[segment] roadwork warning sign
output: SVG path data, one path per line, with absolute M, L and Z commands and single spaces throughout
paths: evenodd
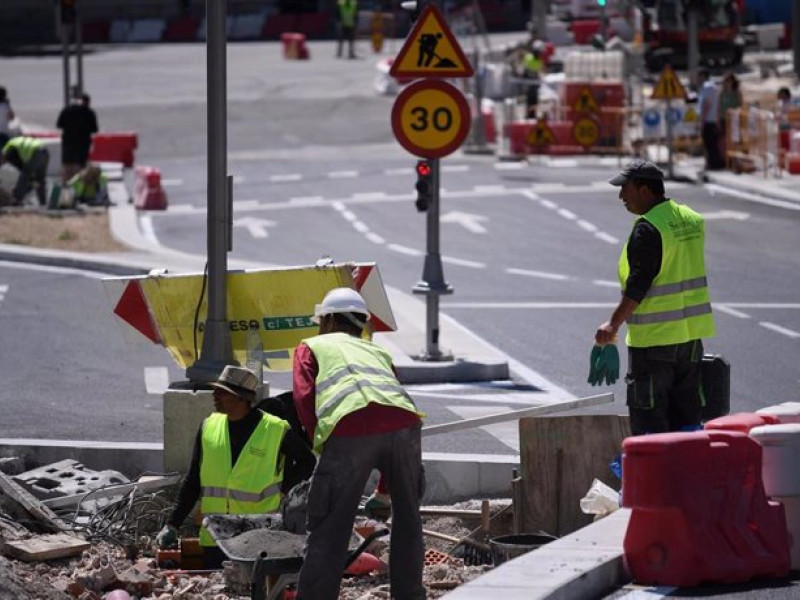
M 664 100 L 669 100 L 676 99 L 685 100 L 686 96 L 686 91 L 673 69 L 668 64 L 661 72 L 659 79 L 653 91 L 651 99 Z
M 473 69 L 439 10 L 433 5 L 428 5 L 419 17 L 392 65 L 389 74 L 393 77 L 425 78 L 429 77 L 450 78 L 469 77 L 473 76 Z

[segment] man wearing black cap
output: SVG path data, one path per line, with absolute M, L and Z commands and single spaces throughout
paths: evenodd
M 628 211 L 638 216 L 619 259 L 618 272 L 623 296 L 610 318 L 596 330 L 595 340 L 598 345 L 612 344 L 621 325 L 627 323 L 626 342 L 628 346 L 627 400 L 633 435 L 695 429 L 701 425 L 702 392 L 700 385 L 700 363 L 703 353 L 702 339 L 715 335 L 704 261 L 705 228 L 702 216 L 688 207 L 665 197 L 663 174 L 657 166 L 647 161 L 637 160 L 628 164 L 620 174 L 610 180 L 611 185 L 620 187 L 619 196 Z
M 183 481 L 175 508 L 156 540 L 159 547 L 164 548 L 177 546 L 179 528 L 199 499 L 202 514 L 259 514 L 278 511 L 281 494 L 286 492 L 300 480 L 290 481 L 286 474 L 287 460 L 298 464 L 297 477 L 309 479 L 317 462 L 308 445 L 285 421 L 254 408 L 259 381 L 254 371 L 236 366 L 226 366 L 216 382 L 211 384 L 214 389 L 214 412 L 204 421 L 197 434 L 190 466 Z M 204 565 L 207 569 L 219 568 L 226 557 L 214 542 L 206 528 L 202 526 L 200 534 Z

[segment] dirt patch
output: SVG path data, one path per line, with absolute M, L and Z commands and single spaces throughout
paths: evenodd
M 104 210 L 100 212 L 76 212 L 48 214 L 25 212 L 0 212 L 0 243 L 33 247 L 85 252 L 120 252 L 128 249 L 112 237 L 109 230 L 108 213 Z

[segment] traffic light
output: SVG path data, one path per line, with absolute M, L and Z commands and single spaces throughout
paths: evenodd
M 60 22 L 65 25 L 70 25 L 76 22 L 76 0 L 59 0 L 59 4 Z
M 606 0 L 596 0 L 597 5 L 601 7 L 605 7 L 606 5 Z
M 415 186 L 417 191 L 417 198 L 415 203 L 416 207 L 419 212 L 426 212 L 433 199 L 433 186 L 431 166 L 427 160 L 419 160 L 416 165 L 417 181 Z

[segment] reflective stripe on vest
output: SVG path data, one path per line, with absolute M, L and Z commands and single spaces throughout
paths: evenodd
M 261 420 L 242 449 L 234 466 L 232 462 L 227 415 L 215 413 L 205 419 L 202 430 L 202 457 L 200 469 L 201 494 L 201 511 L 203 515 L 214 514 L 260 514 L 275 511 L 279 508 L 283 468 L 282 458 L 279 453 L 284 436 L 289 427 L 288 423 L 276 417 L 262 413 Z M 215 546 L 213 540 L 205 527 L 201 527 L 199 543 L 203 546 Z
M 3 149 L 4 155 L 10 147 L 16 150 L 23 164 L 28 163 L 33 155 L 35 151 L 43 147 L 43 145 L 41 141 L 35 138 L 21 136 L 17 136 L 7 142 Z
M 630 347 L 647 347 L 676 344 L 714 336 L 714 325 L 704 261 L 704 221 L 700 215 L 686 206 L 667 200 L 656 205 L 639 218 L 647 220 L 660 232 L 662 247 L 662 261 L 660 269 L 645 297 L 627 321 L 628 328 L 626 342 Z M 628 263 L 626 243 L 620 256 L 618 270 L 621 285 L 624 291 L 630 269 Z
M 422 416 L 417 410 L 413 402 L 394 374 L 390 355 L 381 347 L 371 342 L 354 337 L 345 333 L 329 333 L 303 340 L 315 355 L 319 369 L 315 384 L 316 389 L 315 410 L 317 418 L 317 425 L 314 435 L 314 451 L 319 452 L 328 437 L 342 418 L 373 403 L 401 408 Z

